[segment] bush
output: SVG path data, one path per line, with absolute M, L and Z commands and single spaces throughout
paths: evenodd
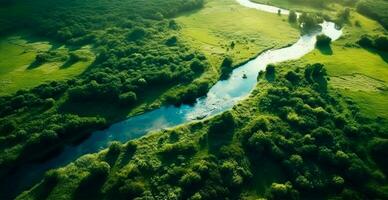
M 166 43 L 167 46 L 175 46 L 177 44 L 178 40 L 179 39 L 175 36 L 171 36 L 171 37 L 167 39 L 165 43 Z
M 128 35 L 128 39 L 131 41 L 134 41 L 142 39 L 146 34 L 146 32 L 144 28 L 140 28 L 138 27 L 134 29 L 133 29 L 131 33 Z
M 297 21 L 297 15 L 295 11 L 291 10 L 288 17 L 288 21 L 291 23 L 296 23 Z
M 233 69 L 233 59 L 230 57 L 225 57 L 221 65 L 221 78 L 227 78 L 229 76 Z
M 190 66 L 191 70 L 192 70 L 196 73 L 202 73 L 204 71 L 205 67 L 205 66 L 199 59 L 195 58 L 192 62 Z
M 388 37 L 386 36 L 379 36 L 375 39 L 374 44 L 376 49 L 383 51 L 388 51 Z
M 119 97 L 120 103 L 124 105 L 131 105 L 135 104 L 137 100 L 137 96 L 135 92 L 126 92 L 128 93 L 121 94 Z
M 376 138 L 370 142 L 369 147 L 371 154 L 372 157 L 376 163 L 378 163 L 385 172 L 386 174 L 388 171 L 388 162 L 386 158 L 388 158 L 388 139 L 384 139 Z
M 286 199 L 293 200 L 299 199 L 299 194 L 297 190 L 295 190 L 290 182 L 286 182 L 285 184 L 276 183 L 272 183 L 271 188 L 270 186 L 269 194 L 267 195 L 270 200 L 282 200 Z
M 187 172 L 189 173 L 184 174 L 181 178 L 179 182 L 182 187 L 187 188 L 197 187 L 201 180 L 201 176 L 197 173 L 192 171 Z
M 163 146 L 159 153 L 163 158 L 168 159 L 176 158 L 180 155 L 185 156 L 190 156 L 196 153 L 197 151 L 195 144 L 191 143 L 185 143 L 187 144 L 182 143 L 178 143 L 176 144 L 167 144 Z
M 316 48 L 317 47 L 328 47 L 330 44 L 332 40 L 331 38 L 323 34 L 321 34 L 317 36 Z

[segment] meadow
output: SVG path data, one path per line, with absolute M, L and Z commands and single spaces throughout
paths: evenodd
M 230 56 L 236 64 L 244 62 L 248 59 L 256 56 L 265 49 L 283 47 L 293 43 L 298 39 L 300 34 L 297 28 L 290 25 L 287 20 L 287 16 L 277 16 L 270 13 L 260 12 L 253 9 L 245 8 L 240 5 L 236 2 L 232 0 L 210 0 L 205 4 L 204 8 L 196 12 L 182 15 L 176 19 L 182 26 L 180 34 L 189 45 L 204 53 L 209 59 L 213 66 L 220 66 L 223 59 L 226 55 Z
M 30 36 L 21 34 L 19 35 L 16 34 L 8 37 L 3 37 L 0 42 L 0 95 L 10 95 L 21 89 L 31 89 L 45 82 L 66 80 L 77 76 L 81 74 L 93 63 L 95 56 L 89 45 L 76 50 L 69 50 L 69 48 L 64 46 L 55 47 L 57 44 L 42 40 L 37 39 Z M 61 61 L 56 61 L 45 63 L 35 67 L 32 66 L 38 53 L 48 51 L 54 48 L 67 54 L 71 51 L 79 54 L 83 54 L 88 58 L 84 60 L 75 62 L 68 65 L 68 59 Z
M 332 80 L 329 82 L 331 86 L 340 90 L 344 95 L 352 98 L 360 107 L 363 112 L 366 116 L 382 117 L 384 118 L 388 117 L 388 95 L 387 91 L 388 73 L 388 53 L 376 50 L 363 48 L 356 44 L 361 35 L 371 33 L 376 34 L 383 34 L 385 30 L 379 23 L 365 17 L 353 11 L 350 20 L 344 28 L 344 33 L 341 39 L 332 43 L 329 53 L 326 51 L 317 49 L 304 57 L 300 61 L 296 61 L 298 64 L 303 63 L 313 63 L 318 61 L 325 65 L 328 73 Z M 358 28 L 355 24 L 357 20 L 362 25 Z
M 350 14 L 350 18 L 344 22 L 343 30 L 343 34 L 340 39 L 332 43 L 330 48 L 318 48 L 309 54 L 297 61 L 288 62 L 289 64 L 296 63 L 296 65 L 302 65 L 318 62 L 324 64 L 331 79 L 330 86 L 336 88 L 343 94 L 353 99 L 360 107 L 363 114 L 368 116 L 388 118 L 388 95 L 387 91 L 388 73 L 387 69 L 388 65 L 388 53 L 370 48 L 364 48 L 357 44 L 361 37 L 368 34 L 373 35 L 383 35 L 387 32 L 380 23 L 358 13 L 356 8 L 352 8 Z M 329 4 L 325 4 L 326 6 L 323 10 L 309 4 L 304 4 L 300 5 L 291 0 L 276 0 L 264 1 L 256 0 L 256 2 L 262 2 L 290 9 L 306 11 L 314 13 L 323 13 L 332 18 L 338 17 L 340 12 L 347 6 L 353 7 L 356 3 L 346 4 L 341 1 Z

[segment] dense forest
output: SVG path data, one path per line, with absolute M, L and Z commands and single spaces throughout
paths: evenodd
M 67 198 L 82 199 L 89 197 L 97 199 L 239 199 L 254 196 L 263 187 L 269 187 L 265 194 L 268 199 L 387 199 L 386 178 L 388 164 L 384 158 L 388 141 L 387 130 L 381 127 L 382 121 L 372 121 L 360 115 L 357 107 L 351 100 L 328 89 L 325 68 L 318 63 L 306 67 L 283 71 L 281 66 L 268 66 L 267 71 L 259 76 L 260 81 L 257 88 L 249 98 L 228 112 L 208 120 L 153 134 L 137 141 L 132 141 L 125 144 L 115 143 L 101 153 L 85 156 L 65 168 L 48 172 L 43 181 L 32 189 L 17 198 L 22 199 Z
M 185 89 L 170 96 L 165 97 L 165 101 L 174 104 L 179 104 L 183 102 L 192 102 L 198 96 L 205 94 L 209 86 L 209 82 L 198 82 L 190 83 L 204 71 L 208 64 L 204 55 L 181 44 L 173 32 L 180 28 L 174 21 L 164 17 L 173 16 L 180 12 L 202 7 L 203 1 L 118 1 L 114 4 L 109 1 L 100 1 L 93 3 L 86 1 L 14 1 L 24 5 L 28 11 L 22 15 L 14 16 L 9 12 L 7 18 L 2 19 L 1 23 L 11 23 L 16 30 L 20 26 L 27 27 L 36 33 L 75 47 L 85 44 L 92 44 L 97 52 L 97 57 L 94 63 L 84 74 L 66 81 L 57 81 L 43 84 L 30 90 L 21 90 L 13 95 L 0 97 L 1 136 L 0 141 L 0 175 L 5 175 L 10 169 L 27 161 L 39 159 L 61 148 L 63 144 L 70 143 L 81 138 L 95 130 L 103 128 L 108 124 L 123 117 L 118 112 L 115 117 L 108 116 L 104 113 L 89 113 L 85 114 L 72 108 L 89 106 L 100 107 L 108 104 L 115 105 L 119 109 L 128 110 L 146 98 L 148 93 L 156 89 L 163 90 L 178 84 L 188 85 Z M 43 63 L 64 57 L 72 62 L 82 59 L 82 55 L 73 54 L 65 55 L 53 49 L 38 54 L 32 67 L 38 67 Z
M 215 116 L 191 122 L 174 128 L 164 129 L 125 143 L 114 142 L 97 153 L 85 155 L 61 168 L 47 171 L 42 180 L 23 192 L 12 195 L 19 199 L 216 199 L 331 199 L 335 200 L 388 199 L 388 163 L 385 159 L 388 155 L 388 122 L 386 118 L 366 115 L 352 97 L 330 84 L 332 78 L 339 78 L 328 73 L 320 59 L 308 64 L 270 64 L 259 74 L 244 74 L 243 79 L 256 75 L 258 83 L 250 95 L 236 104 L 232 109 Z M 79 144 L 96 131 L 105 129 L 114 123 L 165 105 L 195 104 L 198 97 L 205 96 L 215 82 L 230 78 L 231 73 L 238 65 L 228 53 L 224 54 L 209 46 L 199 49 L 187 43 L 181 32 L 185 27 L 175 17 L 195 14 L 209 3 L 203 0 L 0 0 L 0 38 L 26 31 L 34 37 L 44 38 L 54 44 L 50 49 L 38 52 L 26 70 L 34 70 L 51 63 L 64 62 L 62 68 L 71 67 L 74 63 L 90 60 L 90 55 L 78 50 L 90 45 L 93 62 L 79 75 L 61 80 L 45 82 L 37 86 L 0 96 L 0 193 L 0 199 L 14 198 L 7 195 L 2 185 L 24 165 L 43 162 L 58 155 L 66 146 Z M 315 48 L 327 57 L 340 49 L 364 51 L 377 56 L 387 66 L 388 28 L 388 0 L 264 0 L 269 4 L 286 8 L 290 4 L 295 5 L 288 16 L 278 13 L 279 20 L 294 28 L 301 35 L 311 35 L 322 30 L 321 23 L 327 20 L 335 22 L 337 29 L 344 29 L 344 36 L 337 41 L 342 45 L 337 50 L 331 37 L 318 33 Z M 214 66 L 202 49 L 209 49 L 222 59 L 220 65 Z M 373 88 L 386 101 L 386 81 L 366 76 L 383 85 Z M 372 18 L 385 28 L 362 31 L 373 26 L 367 22 Z M 234 40 L 224 42 L 228 51 L 242 44 Z M 227 7 L 228 13 L 234 13 L 233 7 Z M 370 88 L 367 82 L 361 87 Z M 63 52 L 63 46 L 71 50 Z M 336 61 L 340 67 L 345 63 Z

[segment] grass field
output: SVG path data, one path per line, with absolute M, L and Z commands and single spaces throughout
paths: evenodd
M 257 10 L 243 7 L 233 0 L 209 0 L 206 4 L 204 8 L 196 12 L 181 16 L 177 20 L 182 27 L 181 32 L 182 37 L 192 46 L 205 53 L 210 60 L 213 66 L 219 66 L 224 56 L 229 54 L 234 59 L 235 63 L 239 63 L 253 57 L 265 49 L 272 47 L 281 47 L 295 42 L 299 36 L 299 31 L 288 24 L 286 16 L 279 16 L 269 13 L 262 12 Z M 236 45 L 232 48 L 232 41 Z
M 35 60 L 36 55 L 40 52 L 44 52 L 55 48 L 57 51 L 61 51 L 67 53 L 71 51 L 68 48 L 63 46 L 57 47 L 53 44 L 47 41 L 42 40 L 23 35 L 12 35 L 14 36 L 5 37 L 0 40 L 0 95 L 12 94 L 13 93 L 20 89 L 26 89 L 34 87 L 46 81 L 58 80 L 62 80 L 81 74 L 94 60 L 94 55 L 91 51 L 90 47 L 86 46 L 80 49 L 74 51 L 74 52 L 88 56 L 89 59 L 67 65 L 67 61 L 48 62 L 33 68 L 31 67 Z
M 327 70 L 331 78 L 330 85 L 338 90 L 345 95 L 351 97 L 360 107 L 362 112 L 369 116 L 373 116 L 388 117 L 388 94 L 387 90 L 388 74 L 388 54 L 383 52 L 378 52 L 373 50 L 361 48 L 355 45 L 362 34 L 377 34 L 385 32 L 380 24 L 359 14 L 352 12 L 352 17 L 349 23 L 345 26 L 343 35 L 339 40 L 332 43 L 330 51 L 321 51 L 317 49 L 300 60 L 295 62 L 301 64 L 314 63 L 319 62 L 325 64 Z M 353 26 L 356 20 L 360 22 L 361 27 Z

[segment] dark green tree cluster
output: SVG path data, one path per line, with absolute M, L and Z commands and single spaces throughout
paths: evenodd
M 23 29 L 27 28 L 39 36 L 45 36 L 62 44 L 66 44 L 76 49 L 86 44 L 92 45 L 97 57 L 94 63 L 81 75 L 65 81 L 45 83 L 30 90 L 21 90 L 9 96 L 0 97 L 0 176 L 6 175 L 10 170 L 27 162 L 44 158 L 61 148 L 65 145 L 84 138 L 92 132 L 102 128 L 122 117 L 117 114 L 113 116 L 105 113 L 110 111 L 93 111 L 108 105 L 119 110 L 129 110 L 146 98 L 155 89 L 164 91 L 178 84 L 182 85 L 186 88 L 174 99 L 174 103 L 193 102 L 197 97 L 205 94 L 209 87 L 209 83 L 191 83 L 206 70 L 208 63 L 204 55 L 189 48 L 179 42 L 177 36 L 172 36 L 179 27 L 176 22 L 167 18 L 182 12 L 202 7 L 204 2 L 200 0 L 163 1 L 159 0 L 146 1 L 138 0 L 112 1 L 108 0 L 94 1 L 45 0 L 31 1 L 22 0 L 17 2 L 11 2 L 6 6 L 13 6 L 13 3 L 22 3 L 26 9 L 15 17 L 13 13 L 1 13 L 0 18 L 0 24 L 12 22 L 12 30 Z M 73 62 L 88 59 L 76 52 L 67 53 L 54 48 L 48 51 L 39 53 L 33 67 L 37 67 L 46 62 L 60 61 Z
M 288 21 L 291 23 L 296 23 L 297 21 L 297 15 L 295 11 L 293 10 L 291 10 L 288 17 Z
M 381 51 L 388 51 L 388 36 L 382 35 L 373 36 L 367 35 L 362 35 L 358 42 L 357 43 L 361 46 L 365 48 L 370 48 L 375 49 Z
M 384 0 L 361 0 L 357 5 L 357 10 L 358 12 L 374 19 L 381 23 L 387 30 L 388 27 L 388 12 L 386 11 L 388 7 L 388 2 Z
M 321 47 L 326 47 L 330 46 L 332 39 L 329 37 L 323 34 L 321 34 L 316 37 L 317 38 L 316 47 L 320 48 Z
M 388 139 L 386 122 L 380 119 L 374 120 L 363 117 L 351 101 L 325 87 L 326 75 L 323 65 L 317 63 L 293 70 L 278 68 L 271 72 L 277 77 L 271 83 L 264 79 L 260 80 L 262 90 L 248 100 L 246 105 L 238 105 L 234 109 L 208 120 L 172 130 L 165 130 L 156 135 L 141 139 L 134 146 L 132 141 L 125 146 L 116 143 L 100 154 L 95 162 L 104 162 L 111 166 L 106 181 L 100 186 L 87 185 L 88 191 L 98 191 L 99 197 L 109 199 L 167 199 L 171 198 L 182 199 L 238 199 L 243 198 L 257 187 L 256 183 L 268 176 L 267 172 L 262 170 L 268 162 L 280 167 L 280 173 L 284 174 L 281 181 L 266 182 L 265 191 L 258 196 L 272 200 L 283 199 L 386 199 L 388 196 L 386 188 L 387 163 L 383 157 L 387 157 Z M 77 164 L 83 160 L 75 161 L 76 169 L 72 166 L 67 169 L 66 173 L 89 170 L 85 165 Z M 60 178 L 62 184 L 55 187 L 64 187 L 68 176 Z M 28 194 L 35 195 L 37 188 Z M 63 194 L 56 190 L 57 196 Z M 79 187 L 85 184 L 83 180 Z M 47 187 L 46 191 L 54 189 Z
M 302 29 L 302 32 L 307 33 L 321 29 L 321 27 L 319 24 L 323 22 L 323 18 L 317 14 L 313 13 L 303 13 L 299 16 L 298 20 L 301 25 Z

